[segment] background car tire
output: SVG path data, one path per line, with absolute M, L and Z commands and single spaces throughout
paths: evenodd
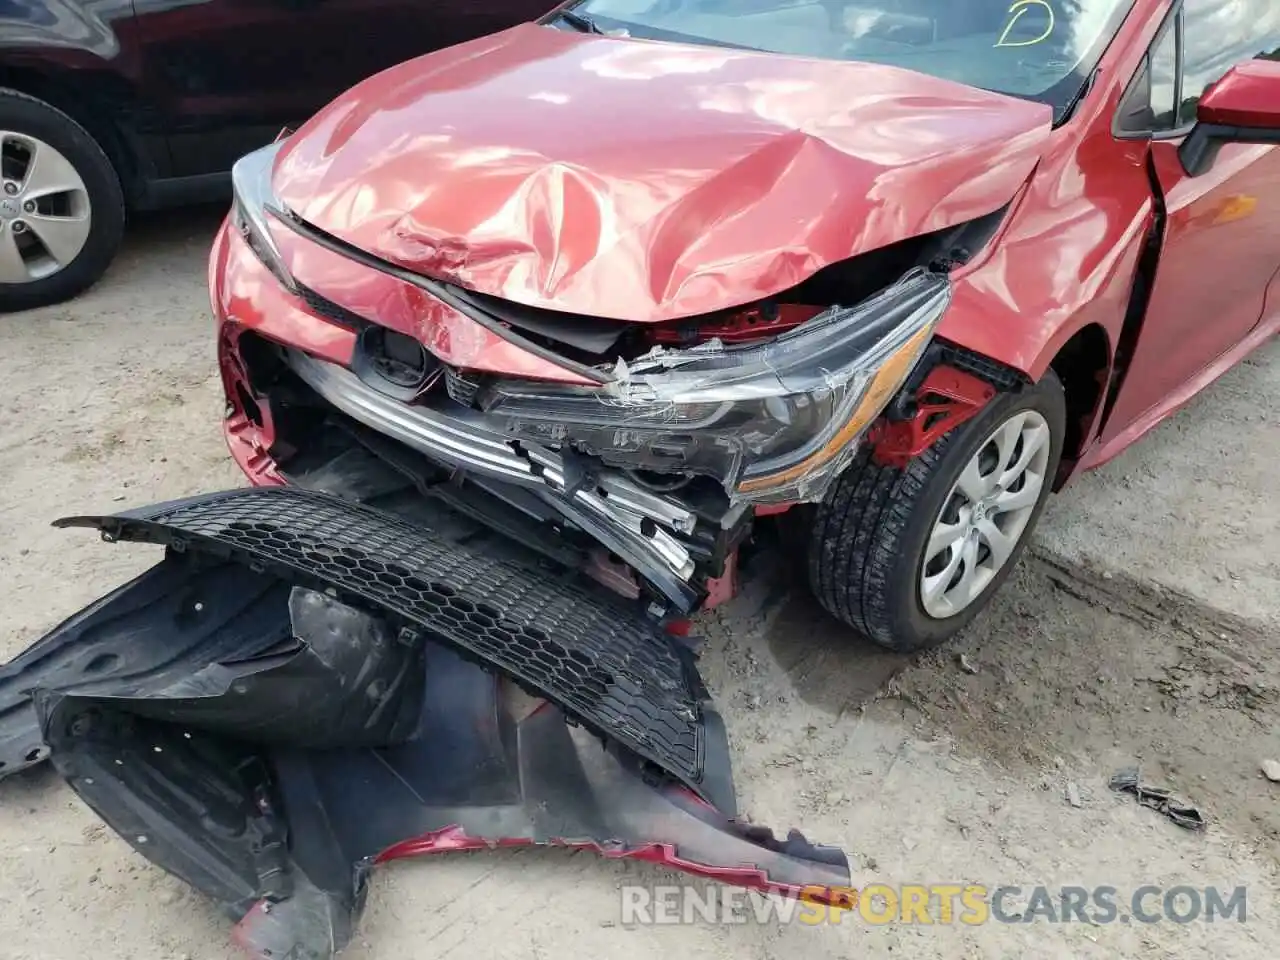
M 23 282 L 0 282 L 0 314 L 62 302 L 77 295 L 98 280 L 106 270 L 120 246 L 125 218 L 123 194 L 120 182 L 112 163 L 92 136 L 72 118 L 49 104 L 16 91 L 0 88 L 0 131 L 35 140 L 50 146 L 68 162 L 82 181 L 88 198 L 89 232 L 77 254 L 53 273 Z M 11 217 L 3 228 L 10 229 Z M 7 199 L 0 193 L 0 203 Z
M 1066 415 L 1063 388 L 1052 370 L 1035 386 L 997 396 L 979 415 L 943 437 L 903 469 L 874 463 L 870 448 L 864 448 L 815 511 L 808 539 L 809 581 L 818 600 L 831 614 L 878 644 L 903 653 L 942 644 L 971 621 L 996 592 L 1017 563 L 1049 495 L 1061 455 Z M 985 450 L 994 431 L 1005 424 L 1023 422 L 1014 417 L 1025 412 L 1025 422 L 1044 423 L 1049 431 L 1045 479 L 1007 560 L 969 605 L 947 617 L 932 616 L 924 609 L 922 580 L 927 546 L 965 468 Z

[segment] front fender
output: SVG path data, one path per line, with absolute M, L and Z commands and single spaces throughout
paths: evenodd
M 1118 143 L 1105 131 L 1044 164 L 1012 207 L 1006 227 L 983 255 L 955 272 L 953 302 L 939 329 L 939 335 L 1039 380 L 1065 344 L 1084 327 L 1094 323 L 1105 331 L 1111 352 L 1118 341 L 1130 301 L 1138 260 L 1157 213 L 1145 167 L 1145 143 Z

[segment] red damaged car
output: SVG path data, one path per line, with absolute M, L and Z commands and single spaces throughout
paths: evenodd
M 77 795 L 142 856 L 219 903 L 251 958 L 329 960 L 355 935 L 374 866 L 400 857 L 541 843 L 654 862 L 729 884 L 848 907 L 850 866 L 841 849 L 740 817 L 727 727 L 698 671 L 697 642 L 677 629 L 690 612 L 732 595 L 739 552 L 763 517 L 799 532 L 812 585 L 830 611 L 887 646 L 908 650 L 941 640 L 970 619 L 1008 573 L 1052 487 L 1115 454 L 1278 329 L 1280 306 L 1280 63 L 1256 55 L 1280 48 L 1280 5 L 1260 0 L 879 0 L 881 6 L 787 0 L 585 0 L 547 18 L 389 70 L 343 96 L 301 129 L 235 166 L 236 204 L 210 264 L 231 449 L 256 486 L 57 523 L 166 547 L 155 566 L 84 608 L 0 669 L 0 777 L 48 759 Z
M 942 641 L 970 621 L 1009 573 L 1051 490 L 1114 456 L 1278 331 L 1280 314 L 1280 5 L 1270 0 L 754 0 L 583 0 L 532 23 L 398 65 L 352 89 L 291 135 L 237 164 L 234 214 L 217 238 L 210 269 L 231 451 L 255 485 L 294 483 L 364 499 L 404 485 L 676 618 L 732 595 L 738 551 L 759 518 L 776 515 L 801 534 L 811 586 L 829 612 L 885 646 L 909 651 Z

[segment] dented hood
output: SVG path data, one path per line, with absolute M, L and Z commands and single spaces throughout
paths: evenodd
M 1051 128 L 1051 108 L 892 67 L 577 34 L 529 24 L 406 63 L 370 79 L 340 97 L 296 133 L 277 159 L 273 182 L 279 199 L 304 220 L 351 244 L 417 272 L 527 305 L 634 321 L 655 321 L 719 310 L 785 290 L 831 262 L 992 212 L 1007 203 L 1032 172 Z

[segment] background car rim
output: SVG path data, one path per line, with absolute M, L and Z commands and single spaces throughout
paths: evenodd
M 920 573 L 920 600 L 925 613 L 938 620 L 957 615 L 976 602 L 1009 559 L 1026 530 L 1044 487 L 1052 443 L 1051 431 L 1043 415 L 1029 409 L 1013 415 L 996 428 L 968 462 L 946 498 L 930 532 Z
M 61 152 L 39 139 L 20 133 L 0 130 L 0 283 L 27 283 L 48 277 L 69 265 L 82 250 L 90 234 L 91 212 L 87 188 L 80 174 Z

